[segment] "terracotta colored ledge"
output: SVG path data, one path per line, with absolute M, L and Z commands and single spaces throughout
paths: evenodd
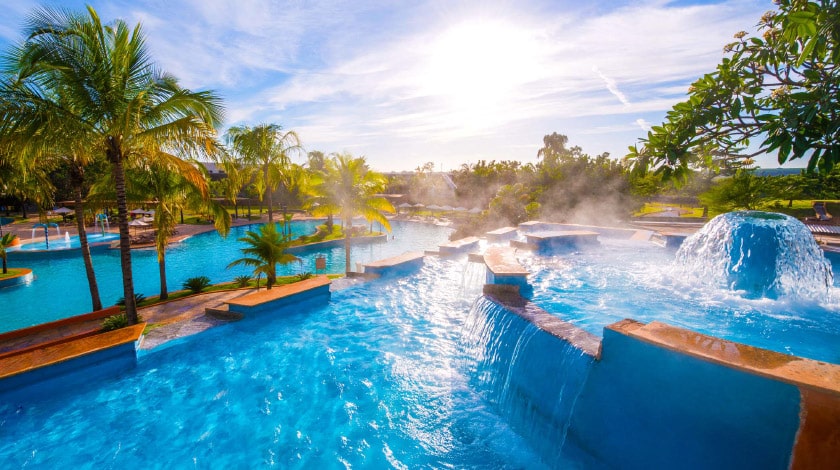
M 519 295 L 517 286 L 486 284 L 484 290 L 484 295 L 490 300 L 504 307 L 511 312 L 530 322 L 541 330 L 572 345 L 586 354 L 595 358 L 598 357 L 601 344 L 600 338 L 561 319 L 557 316 L 547 312 Z
M 60 363 L 117 346 L 135 342 L 142 336 L 147 323 L 143 323 L 127 327 L 54 345 L 27 351 L 4 359 L 0 363 L 0 380 L 13 376 Z
M 0 281 L 0 288 L 13 286 L 26 281 L 27 280 L 32 277 L 32 270 L 27 268 L 18 268 L 22 271 L 15 275 L 7 277 L 1 280 Z
M 112 306 L 101 310 L 89 313 L 66 318 L 51 322 L 36 325 L 0 334 L 0 342 L 20 338 L 25 336 L 29 336 L 47 331 L 53 331 L 63 327 L 95 320 L 100 320 L 120 313 L 120 307 L 116 306 Z
M 236 311 L 235 307 L 243 307 L 247 309 L 300 294 L 306 291 L 329 285 L 331 281 L 327 276 L 322 275 L 290 284 L 276 286 L 269 290 L 267 289 L 224 302 L 230 306 L 232 311 Z
M 745 372 L 798 386 L 802 389 L 808 389 L 840 398 L 840 365 L 798 357 L 718 338 L 656 321 L 646 324 L 627 319 L 607 326 L 606 328 L 654 345 Z
M 516 256 L 516 251 L 513 247 L 496 246 L 488 248 L 483 257 L 483 260 L 488 269 L 492 272 L 494 276 L 501 277 L 527 277 L 529 273 L 519 262 Z

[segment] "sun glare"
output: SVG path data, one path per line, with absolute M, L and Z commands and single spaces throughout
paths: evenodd
M 440 97 L 445 104 L 445 111 L 454 119 L 453 126 L 477 129 L 491 126 L 504 119 L 505 110 L 512 101 L 519 87 L 538 76 L 536 41 L 528 31 L 500 21 L 465 22 L 445 31 L 431 44 L 427 68 L 423 77 L 422 87 L 428 95 Z

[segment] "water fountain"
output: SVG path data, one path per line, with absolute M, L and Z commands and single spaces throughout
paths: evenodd
M 104 213 L 100 213 L 96 215 L 96 224 L 100 229 L 103 235 L 109 227 L 109 220 L 108 216 Z
M 596 226 L 601 244 L 595 249 L 520 258 L 530 271 L 528 282 L 535 292 L 528 300 L 509 293 L 513 285 L 485 286 L 492 304 L 477 302 L 467 322 L 472 349 L 480 361 L 476 375 L 479 387 L 521 433 L 536 442 L 547 436 L 549 442 L 541 451 L 548 464 L 564 468 L 563 455 L 592 451 L 595 467 L 662 468 L 675 466 L 785 468 L 802 461 L 833 461 L 840 452 L 840 447 L 826 445 L 816 450 L 809 443 L 826 441 L 818 429 L 831 419 L 840 419 L 840 357 L 835 346 L 840 339 L 840 316 L 831 294 L 835 290 L 830 263 L 804 224 L 790 217 L 775 213 L 737 212 L 717 217 L 683 243 L 675 258 L 671 252 L 633 241 L 643 239 L 641 231 L 625 236 L 611 236 Z M 576 341 L 586 334 L 594 336 L 594 346 L 577 346 Z
M 37 223 L 33 226 L 31 238 L 35 239 L 34 238 L 36 229 L 43 228 L 44 232 L 45 242 L 48 250 L 49 248 L 49 238 L 48 231 L 50 227 L 55 227 L 56 229 L 57 236 L 60 236 L 61 234 L 59 226 L 57 223 L 51 223 Z
M 743 292 L 745 296 L 753 298 L 765 297 L 770 298 L 791 297 L 797 299 L 826 300 L 833 281 L 831 267 L 808 229 L 797 219 L 783 214 L 754 211 L 744 211 L 723 214 L 714 218 L 699 231 L 684 242 L 677 253 L 677 262 L 690 275 L 705 282 L 711 281 L 720 287 Z

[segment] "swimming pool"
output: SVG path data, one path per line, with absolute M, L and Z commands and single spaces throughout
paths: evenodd
M 600 237 L 600 244 L 596 247 L 572 251 L 554 256 L 523 256 L 519 259 L 531 273 L 529 283 L 533 289 L 530 299 L 545 310 L 597 336 L 601 336 L 606 325 L 628 318 L 643 322 L 660 321 L 718 337 L 780 352 L 840 364 L 840 307 L 836 280 L 829 300 L 819 303 L 807 300 L 755 298 L 688 278 L 675 265 L 675 252 L 651 244 Z
M 0 333 L 91 311 L 91 306 L 88 285 L 80 252 L 76 250 L 44 253 L 9 253 L 11 267 L 26 267 L 32 269 L 35 279 L 28 283 L 0 289 Z M 169 247 L 166 254 L 167 272 L 167 284 L 169 291 L 179 290 L 186 279 L 198 276 L 207 276 L 215 283 L 233 280 L 238 275 L 252 274 L 252 270 L 244 266 L 226 269 L 230 262 L 242 256 L 240 249 L 244 245 L 236 240 L 255 226 L 233 227 L 226 239 L 214 231 L 196 235 Z M 363 263 L 398 255 L 407 252 L 432 248 L 447 241 L 451 229 L 432 225 L 395 221 L 387 240 L 353 246 L 351 252 L 351 261 Z M 93 263 L 103 305 L 112 305 L 123 296 L 119 250 L 103 248 L 92 251 Z M 132 265 L 136 293 L 152 296 L 159 294 L 159 277 L 156 251 L 152 249 L 132 250 Z M 344 272 L 344 246 L 335 246 L 321 250 L 297 254 L 304 262 L 278 266 L 278 275 L 295 274 L 315 271 L 315 257 L 320 254 L 326 255 L 327 272 Z M 294 236 L 313 233 L 320 220 L 294 221 L 290 226 Z
M 50 237 L 49 246 L 42 236 L 34 238 L 41 241 L 32 242 L 9 248 L 10 253 L 19 252 L 50 250 L 58 251 L 63 250 L 74 250 L 79 249 L 81 245 L 78 235 L 66 237 L 62 236 L 58 237 Z M 119 234 L 115 233 L 89 233 L 87 235 L 89 244 L 94 244 L 119 240 Z
M 476 288 L 465 286 L 464 261 L 427 258 L 424 268 L 409 277 L 368 282 L 333 293 L 330 304 L 270 313 L 213 329 L 141 356 L 137 367 L 118 378 L 94 384 L 75 384 L 60 395 L 0 405 L 0 459 L 6 467 L 123 468 L 221 468 L 271 466 L 290 468 L 539 468 L 544 465 L 530 442 L 512 430 L 474 376 L 477 361 L 466 344 L 465 324 Z M 573 460 L 560 468 L 577 465 Z

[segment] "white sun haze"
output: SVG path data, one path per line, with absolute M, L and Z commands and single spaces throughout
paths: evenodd
M 474 132 L 501 124 L 506 120 L 505 111 L 514 99 L 518 88 L 540 77 L 539 44 L 529 31 L 500 20 L 482 20 L 463 21 L 450 27 L 433 39 L 421 58 L 417 78 L 417 93 L 435 100 L 448 114 L 447 127 Z
M 744 0 L 726 2 L 716 6 L 673 7 L 657 2 L 641 2 L 587 16 L 573 9 L 516 7 L 515 11 L 454 14 L 447 7 L 405 23 L 369 24 L 356 12 L 324 16 L 322 11 L 287 9 L 282 17 L 293 16 L 296 21 L 255 21 L 261 27 L 242 32 L 247 19 L 261 16 L 264 7 L 242 10 L 225 22 L 230 10 L 213 0 L 217 7 L 196 14 L 204 31 L 220 29 L 211 42 L 198 29 L 174 41 L 163 57 L 188 38 L 189 53 L 167 61 L 186 82 L 235 88 L 238 93 L 230 93 L 228 124 L 277 121 L 300 132 L 308 148 L 331 151 L 354 147 L 378 164 L 395 168 L 394 155 L 424 155 L 437 151 L 436 159 L 471 160 L 488 157 L 532 160 L 544 134 L 557 130 L 593 154 L 606 150 L 620 155 L 645 126 L 636 119 L 658 122 L 661 114 L 682 97 L 690 81 L 713 67 L 719 61 L 721 48 L 734 32 L 754 22 L 758 15 L 743 16 Z M 579 142 L 590 117 L 615 117 L 617 129 L 626 129 L 622 142 Z M 285 74 L 269 85 L 253 79 L 276 71 Z M 301 47 L 313 34 L 322 39 L 316 45 Z M 490 143 L 494 135 L 505 135 L 505 141 Z M 414 168 L 417 162 L 404 161 L 401 165 Z M 174 36 L 157 34 L 160 42 Z

